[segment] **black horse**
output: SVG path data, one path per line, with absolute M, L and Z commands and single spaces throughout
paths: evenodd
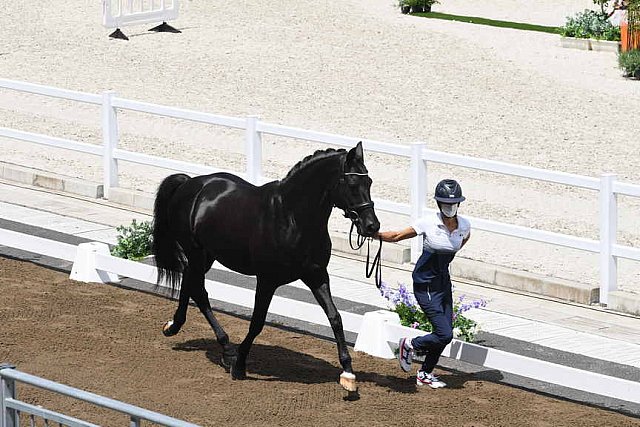
M 184 174 L 174 174 L 164 179 L 158 188 L 154 209 L 153 251 L 158 271 L 158 285 L 165 278 L 173 290 L 181 278 L 179 304 L 172 321 L 166 323 L 162 331 L 167 337 L 177 334 L 185 322 L 189 298 L 193 299 L 215 332 L 218 342 L 223 348 L 222 364 L 231 369 L 232 379 L 246 378 L 246 359 L 253 341 L 262 330 L 270 303 L 276 289 L 280 286 L 300 279 L 308 286 L 328 317 L 337 342 L 339 359 L 344 371 L 339 381 L 348 390 L 355 390 L 355 378 L 345 340 L 341 317 L 331 298 L 327 268 L 331 252 L 331 243 L 327 225 L 333 206 L 342 209 L 355 225 L 360 236 L 371 237 L 380 229 L 370 196 L 371 181 L 364 163 L 362 143 L 348 151 L 331 149 L 315 152 L 294 166 L 284 179 L 257 187 L 232 174 L 219 173 L 191 178 Z M 216 260 L 229 269 L 245 274 L 257 276 L 255 303 L 248 334 L 236 350 L 213 314 L 204 284 L 205 274 Z

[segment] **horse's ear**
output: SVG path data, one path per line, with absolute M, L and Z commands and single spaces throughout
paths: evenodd
M 347 162 L 350 163 L 356 160 L 363 162 L 363 154 L 362 141 L 359 141 L 357 145 L 348 152 L 347 158 Z

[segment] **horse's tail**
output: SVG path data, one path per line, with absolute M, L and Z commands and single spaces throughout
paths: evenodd
M 173 174 L 163 180 L 157 190 L 154 208 L 154 214 L 152 248 L 152 252 L 154 256 L 158 274 L 157 282 L 158 286 L 164 279 L 170 286 L 172 296 L 176 287 L 179 282 L 186 263 L 186 259 L 181 247 L 171 232 L 170 228 L 168 204 L 171 198 L 179 187 L 187 181 L 190 177 L 184 174 Z

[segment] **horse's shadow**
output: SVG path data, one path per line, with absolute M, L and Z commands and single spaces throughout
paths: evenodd
M 453 389 L 464 389 L 467 382 L 476 381 L 484 381 L 496 383 L 500 383 L 503 381 L 504 377 L 500 371 L 490 369 L 473 372 L 466 372 L 445 367 L 446 373 L 438 375 L 446 383 L 448 388 Z
M 322 359 L 287 348 L 255 343 L 247 360 L 247 380 L 260 381 L 279 381 L 306 384 L 316 384 L 336 382 L 342 369 Z M 403 376 L 383 375 L 376 372 L 356 371 L 357 378 L 360 383 L 368 382 L 402 393 L 416 393 L 416 384 Z M 208 360 L 222 367 L 222 348 L 214 339 L 196 339 L 174 345 L 173 349 L 180 351 L 203 351 Z

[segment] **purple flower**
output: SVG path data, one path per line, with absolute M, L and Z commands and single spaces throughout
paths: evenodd
M 478 308 L 485 307 L 487 304 L 486 300 L 480 299 L 482 300 L 477 300 L 473 301 L 473 308 Z
M 463 313 L 473 308 L 473 305 L 471 304 L 463 303 L 465 304 L 461 304 L 459 308 L 458 313 Z
M 395 307 L 403 305 L 410 309 L 414 313 L 420 309 L 414 296 L 412 291 L 408 289 L 405 284 L 400 283 L 397 290 L 394 289 L 385 282 L 381 282 L 380 294 L 386 299 Z M 463 294 L 456 298 L 456 302 L 454 310 L 454 319 L 460 314 L 475 308 L 476 309 L 487 306 L 487 301 L 483 299 L 474 300 L 466 303 L 467 296 Z
M 420 323 L 416 321 L 417 322 L 413 322 L 410 326 L 410 327 L 415 329 L 419 327 L 418 326 L 420 325 Z
M 385 282 L 381 282 L 379 290 L 381 295 L 382 296 L 389 301 L 392 290 L 389 285 Z

